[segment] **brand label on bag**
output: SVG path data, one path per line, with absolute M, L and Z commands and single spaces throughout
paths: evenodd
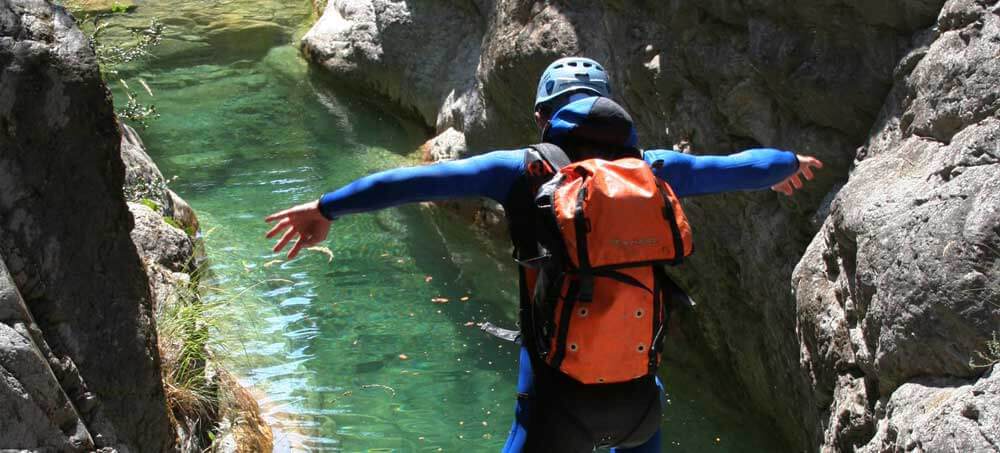
M 659 240 L 655 238 L 640 238 L 642 239 L 626 240 L 618 239 L 614 239 L 610 240 L 611 244 L 615 246 L 622 247 L 646 246 L 658 244 Z

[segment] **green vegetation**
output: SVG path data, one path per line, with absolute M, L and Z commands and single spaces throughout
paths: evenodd
M 158 203 L 148 198 L 142 198 L 138 200 L 138 203 L 143 205 L 149 208 L 154 211 L 159 212 L 160 207 Z M 126 197 L 128 200 L 128 196 L 126 193 Z
M 995 364 L 1000 363 L 1000 338 L 998 338 L 998 334 L 995 330 L 992 335 L 992 339 L 985 342 L 985 351 L 976 351 L 970 360 L 969 365 L 975 368 L 986 368 L 991 367 Z
M 178 285 L 168 303 L 164 303 L 157 307 L 156 318 L 163 379 L 169 410 L 175 419 L 186 420 L 188 426 L 199 426 L 203 432 L 216 418 L 218 403 L 218 388 L 207 378 L 206 365 L 210 356 L 208 344 L 210 339 L 209 329 L 212 325 L 211 305 L 202 300 L 199 286 L 200 272 L 196 270 L 189 281 Z
M 103 77 L 106 82 L 118 77 L 121 66 L 151 55 L 150 50 L 161 42 L 165 26 L 154 16 L 147 27 L 128 28 L 128 38 L 108 37 L 105 33 L 114 26 L 109 19 L 121 15 L 127 14 L 135 9 L 136 5 L 130 1 L 67 0 L 65 6 L 78 16 L 80 27 L 90 38 Z M 119 117 L 142 129 L 148 128 L 148 121 L 160 117 L 154 105 L 141 102 L 136 91 L 129 87 L 124 79 L 118 78 L 128 99 L 124 106 L 115 111 Z M 137 79 L 152 99 L 152 89 L 141 79 Z

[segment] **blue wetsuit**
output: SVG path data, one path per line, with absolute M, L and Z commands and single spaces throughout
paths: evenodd
M 505 205 L 512 188 L 525 172 L 526 149 L 509 151 L 497 151 L 469 158 L 430 165 L 389 170 L 361 178 L 335 191 L 322 195 L 319 207 L 325 216 L 331 219 L 347 214 L 379 209 L 411 202 L 473 197 L 487 197 Z M 752 190 L 770 187 L 795 172 L 798 167 L 797 158 L 793 153 L 769 149 L 754 149 L 727 156 L 697 156 L 664 150 L 646 151 L 643 156 L 646 163 L 655 164 L 655 175 L 669 183 L 679 197 L 742 190 Z M 519 399 L 515 410 L 516 416 L 504 452 L 521 452 L 527 437 L 528 403 Z M 527 350 L 522 347 L 517 392 L 524 395 L 534 395 L 534 375 Z M 638 447 L 616 450 L 620 452 L 654 452 L 660 449 L 660 432 L 656 431 L 653 437 Z
M 515 419 L 503 452 L 568 450 L 589 451 L 595 443 L 610 439 L 609 443 L 631 446 L 618 452 L 642 453 L 660 451 L 659 417 L 663 390 L 658 378 L 646 377 L 625 383 L 596 386 L 582 385 L 544 365 L 534 369 L 528 347 L 521 348 Z M 321 197 L 319 207 L 324 216 L 331 219 L 347 214 L 374 210 L 411 202 L 484 196 L 503 204 L 510 214 L 522 200 L 529 149 L 507 151 L 497 151 L 469 158 L 424 166 L 395 169 L 364 177 Z M 656 175 L 670 184 L 678 197 L 734 191 L 764 189 L 779 182 L 797 171 L 798 161 L 794 153 L 769 149 L 754 149 L 727 156 L 695 156 L 667 150 L 651 150 L 643 153 L 643 159 L 653 167 Z M 564 146 L 601 140 L 602 145 L 634 150 L 638 138 L 630 119 L 620 107 L 604 98 L 591 97 L 570 103 L 554 114 L 543 134 L 546 141 Z
M 335 191 L 323 195 L 320 200 L 320 209 L 325 216 L 331 219 L 347 214 L 376 210 L 406 203 L 460 198 L 483 197 L 505 204 L 514 184 L 524 173 L 526 149 L 508 151 L 497 151 L 464 159 L 423 166 L 394 169 L 363 177 Z M 727 156 L 695 156 L 667 150 L 646 150 L 643 158 L 650 164 L 662 161 L 662 166 L 654 170 L 656 175 L 667 182 L 679 197 L 744 190 L 755 190 L 771 187 L 797 170 L 797 159 L 793 153 L 769 149 L 753 149 Z

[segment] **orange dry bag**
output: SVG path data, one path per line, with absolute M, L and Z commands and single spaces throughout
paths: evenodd
M 613 160 L 589 159 L 571 163 L 565 153 L 553 144 L 532 146 L 556 174 L 539 188 L 535 197 L 536 235 L 541 256 L 521 263 L 539 270 L 532 299 L 532 329 L 537 353 L 546 363 L 582 383 L 591 384 L 623 382 L 654 373 L 658 367 L 665 329 L 667 292 L 674 287 L 660 266 L 664 264 L 677 264 L 692 252 L 691 231 L 678 199 L 668 184 L 656 177 L 648 164 L 637 157 Z

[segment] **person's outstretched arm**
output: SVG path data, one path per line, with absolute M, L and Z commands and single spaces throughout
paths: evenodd
M 278 222 L 267 234 L 268 239 L 284 231 L 274 248 L 275 252 L 281 251 L 292 239 L 298 238 L 288 254 L 289 259 L 293 259 L 302 248 L 314 245 L 326 239 L 331 221 L 343 215 L 375 210 L 412 202 L 471 197 L 487 197 L 501 202 L 506 199 L 513 184 L 523 171 L 525 151 L 521 150 L 511 151 L 497 151 L 465 159 L 429 165 L 388 170 L 361 178 L 341 188 L 323 195 L 320 199 L 278 212 L 265 218 L 267 222 Z
M 802 183 L 797 175 L 801 174 L 807 179 L 812 179 L 812 168 L 822 168 L 822 162 L 814 158 L 769 148 L 759 148 L 724 156 L 707 156 L 691 155 L 669 150 L 647 150 L 644 154 L 644 158 L 653 168 L 658 177 L 668 182 L 677 195 L 681 197 L 724 192 L 770 188 L 790 196 L 794 189 L 802 188 Z

